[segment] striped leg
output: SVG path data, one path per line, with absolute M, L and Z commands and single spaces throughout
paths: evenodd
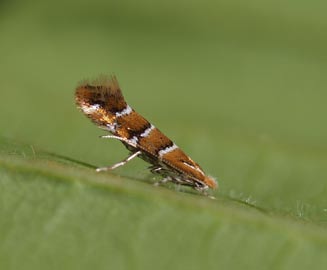
M 129 140 L 118 136 L 112 135 L 108 134 L 110 135 L 103 135 L 99 137 L 102 138 L 106 139 L 110 138 L 117 139 L 121 141 L 127 142 Z
M 131 140 L 121 137 L 113 135 L 103 135 L 101 136 L 100 137 L 100 138 L 109 139 L 107 138 L 113 139 L 117 139 L 130 145 L 134 147 L 137 147 L 137 143 L 135 141 Z
M 166 183 L 170 181 L 171 181 L 173 180 L 169 177 L 166 177 L 158 181 L 153 184 L 155 186 L 159 186 Z
M 141 151 L 135 151 L 137 152 L 132 152 L 128 157 L 120 162 L 117 163 L 111 166 L 97 168 L 96 171 L 98 172 L 103 171 L 112 170 L 116 168 L 124 165 L 131 160 L 141 154 Z
M 153 165 L 151 166 L 150 167 L 149 165 L 148 170 L 149 168 L 152 173 L 156 173 L 160 174 L 162 172 L 163 168 L 161 166 Z

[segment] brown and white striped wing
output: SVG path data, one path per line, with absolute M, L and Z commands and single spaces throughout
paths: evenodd
M 85 82 L 76 88 L 76 102 L 83 112 L 87 116 L 100 127 L 109 131 L 124 143 L 127 148 L 133 152 L 140 151 L 142 152 L 141 158 L 151 163 L 158 168 L 164 167 L 164 171 L 168 172 L 170 177 L 177 182 L 197 187 L 216 187 L 216 182 L 210 177 L 206 176 L 200 166 L 196 163 L 159 130 L 143 117 L 132 109 L 126 102 L 123 96 L 116 77 L 106 78 L 108 77 L 103 77 L 91 83 Z

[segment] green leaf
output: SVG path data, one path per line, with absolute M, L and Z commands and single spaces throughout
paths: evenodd
M 327 40 L 325 36 L 327 25 L 325 1 L 282 1 L 208 1 L 131 1 L 26 1 L 17 0 L 0 2 L 0 69 L 1 75 L 0 108 L 0 269 L 302 269 L 325 269 L 327 264 L 327 129 L 326 54 Z M 219 182 L 219 190 L 212 192 L 217 200 L 212 200 L 189 189 L 175 186 L 153 187 L 154 176 L 149 173 L 143 160 L 136 160 L 110 173 L 95 173 L 94 168 L 115 163 L 127 154 L 120 142 L 97 139 L 102 133 L 75 108 L 73 94 L 77 81 L 102 74 L 116 73 L 128 103 L 167 135 Z
M 2 269 L 59 269 L 88 269 L 92 267 L 99 269 L 115 269 L 119 268 L 150 269 L 155 265 L 157 270 L 169 267 L 177 267 L 188 269 L 199 269 L 232 268 L 242 265 L 251 268 L 261 265 L 271 268 L 303 269 L 314 263 L 317 270 L 326 264 L 327 238 L 326 230 L 315 225 L 275 213 L 271 213 L 246 204 L 218 196 L 217 200 L 167 189 L 163 187 L 156 187 L 140 181 L 112 174 L 97 174 L 91 166 L 86 166 L 76 161 L 58 157 L 38 150 L 33 147 L 7 143 L 2 144 L 0 160 L 0 210 L 0 264 Z

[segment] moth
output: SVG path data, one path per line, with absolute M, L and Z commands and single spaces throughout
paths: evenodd
M 138 157 L 151 164 L 149 168 L 152 173 L 158 174 L 163 177 L 158 183 L 172 182 L 181 185 L 189 186 L 197 190 L 206 194 L 206 190 L 217 188 L 217 183 L 214 178 L 206 175 L 200 166 L 187 155 L 171 140 L 158 129 L 128 105 L 124 98 L 116 77 L 115 76 L 105 77 L 103 76 L 93 81 L 85 81 L 79 84 L 75 93 L 76 104 L 86 116 L 92 120 L 97 126 L 111 133 L 100 137 L 105 138 L 112 138 L 121 141 L 130 153 L 128 157 L 121 161 L 111 166 L 103 167 L 96 169 L 97 172 L 111 170 L 124 165 L 136 157 Z

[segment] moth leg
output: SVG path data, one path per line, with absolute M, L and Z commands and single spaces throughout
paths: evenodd
M 109 139 L 107 138 L 117 139 L 128 144 L 134 146 L 132 147 L 136 147 L 136 143 L 132 141 L 122 137 L 113 135 L 104 135 L 100 136 L 100 138 Z
M 203 195 L 211 199 L 216 199 L 215 197 L 211 195 L 207 192 L 209 187 L 206 185 L 204 186 L 195 186 L 194 189 L 201 193 Z
M 154 165 L 149 167 L 151 173 L 160 173 L 160 171 L 164 168 Z
M 104 139 L 108 138 L 112 138 L 120 140 L 124 140 L 125 139 L 118 136 L 112 135 L 108 134 L 110 135 L 103 135 L 99 137 L 102 138 L 106 138 Z
M 97 168 L 96 171 L 98 172 L 103 171 L 112 170 L 116 168 L 124 165 L 131 160 L 141 154 L 141 151 L 135 151 L 137 152 L 132 152 L 128 157 L 120 162 L 117 163 L 111 166 Z
M 173 180 L 169 177 L 166 177 L 158 181 L 153 184 L 154 186 L 158 186 L 166 183 L 170 181 L 171 181 Z

